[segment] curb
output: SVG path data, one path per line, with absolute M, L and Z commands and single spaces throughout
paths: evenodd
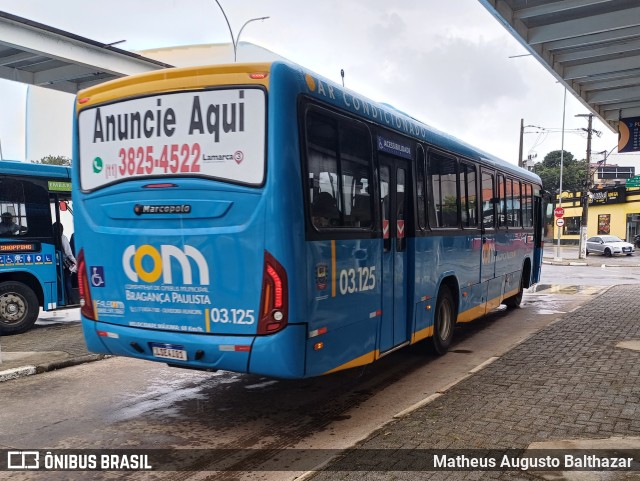
M 48 363 L 41 364 L 36 366 L 31 365 L 0 371 L 0 382 L 2 382 L 51 371 L 63 368 L 101 360 L 112 356 L 102 354 L 89 354 L 59 361 L 55 361 Z
M 640 267 L 640 264 L 631 264 L 623 265 L 619 264 L 591 263 L 584 262 L 566 261 L 561 261 L 543 260 L 542 264 L 546 265 L 567 266 L 590 266 L 595 267 L 616 268 L 620 268 L 624 267 L 629 268 L 629 267 L 636 268 Z
M 8 381 L 10 380 L 28 376 L 36 373 L 36 366 L 22 366 L 24 367 L 10 369 L 2 371 L 0 371 L 0 382 Z

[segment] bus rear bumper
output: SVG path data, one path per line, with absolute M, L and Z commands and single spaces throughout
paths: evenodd
M 271 335 L 259 336 L 206 335 L 194 333 L 163 331 L 110 324 L 98 321 L 87 320 L 83 317 L 82 322 L 85 340 L 90 352 L 130 357 L 171 364 L 172 366 L 208 370 L 223 370 L 257 374 L 283 378 L 302 378 L 305 373 L 305 347 L 306 325 L 290 325 L 280 332 Z M 153 344 L 178 347 L 186 352 L 187 360 L 165 358 L 154 355 L 152 348 Z
M 85 339 L 88 350 L 95 353 L 99 353 L 130 357 L 158 362 L 169 363 L 176 366 L 192 367 L 197 369 L 226 370 L 237 372 L 248 372 L 249 361 L 252 345 L 255 338 L 251 336 L 215 336 L 192 333 L 150 330 L 123 326 L 88 320 L 83 318 L 82 322 Z M 173 354 L 183 350 L 186 354 L 187 360 L 177 358 L 161 357 L 153 352 L 153 345 L 159 346 L 164 345 Z

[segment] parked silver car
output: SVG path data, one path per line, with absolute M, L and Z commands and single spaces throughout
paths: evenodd
M 588 255 L 591 253 L 601 254 L 606 256 L 619 255 L 632 255 L 635 249 L 633 244 L 624 241 L 616 236 L 606 235 L 596 236 L 587 239 L 586 248 L 586 254 Z

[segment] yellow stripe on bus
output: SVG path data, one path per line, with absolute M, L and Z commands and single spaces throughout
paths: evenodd
M 164 95 L 171 92 L 193 90 L 208 88 L 220 85 L 261 85 L 268 89 L 270 80 L 269 75 L 260 79 L 251 79 L 248 74 L 260 72 L 270 74 L 271 63 L 231 64 L 223 66 L 204 66 L 164 69 L 118 79 L 91 87 L 79 92 L 78 99 L 84 102 L 75 104 L 77 112 L 91 106 L 115 100 L 121 100 L 142 95 Z
M 210 332 L 210 311 L 207 307 L 207 309 L 205 309 L 205 316 L 206 332 Z
M 363 355 L 356 358 L 350 361 L 328 371 L 322 374 L 330 374 L 338 371 L 347 369 L 363 365 L 369 364 L 378 358 L 378 351 L 376 350 Z
M 433 326 L 429 326 L 413 333 L 412 335 L 411 344 L 415 343 L 432 336 L 433 334 Z
M 496 308 L 501 304 L 503 300 L 518 294 L 519 288 L 506 292 L 503 296 L 497 297 L 461 313 L 457 316 L 457 322 L 463 323 L 470 322 L 483 316 L 490 311 Z
M 476 319 L 485 315 L 487 303 L 483 303 L 470 309 L 466 311 L 459 313 L 457 317 L 457 322 L 464 323 L 472 321 Z
M 519 289 L 515 289 L 506 293 L 502 296 L 496 298 L 461 313 L 457 316 L 457 322 L 468 322 L 483 317 L 488 307 L 495 307 L 499 306 L 502 300 L 517 294 Z M 379 351 L 376 350 L 363 355 L 323 373 L 324 374 L 330 374 L 338 371 L 347 369 L 371 363 L 379 358 Z M 412 333 L 411 345 L 412 344 L 427 338 L 433 336 L 433 325 Z M 332 296 L 335 296 L 335 241 L 332 241 Z

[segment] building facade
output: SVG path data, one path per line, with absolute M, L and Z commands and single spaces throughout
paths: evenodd
M 640 234 L 640 187 L 627 187 L 623 184 L 607 186 L 599 186 L 590 190 L 589 195 L 587 227 L 587 237 L 599 235 L 614 235 L 624 240 L 632 242 L 636 234 Z M 564 225 L 558 228 L 556 218 L 550 219 L 553 225 L 548 227 L 548 233 L 553 232 L 553 239 L 558 240 L 558 231 L 560 231 L 560 244 L 578 244 L 583 208 L 583 192 L 563 192 L 561 205 L 564 210 Z M 553 217 L 553 209 L 559 205 L 556 195 L 556 202 L 553 206 L 550 217 Z

